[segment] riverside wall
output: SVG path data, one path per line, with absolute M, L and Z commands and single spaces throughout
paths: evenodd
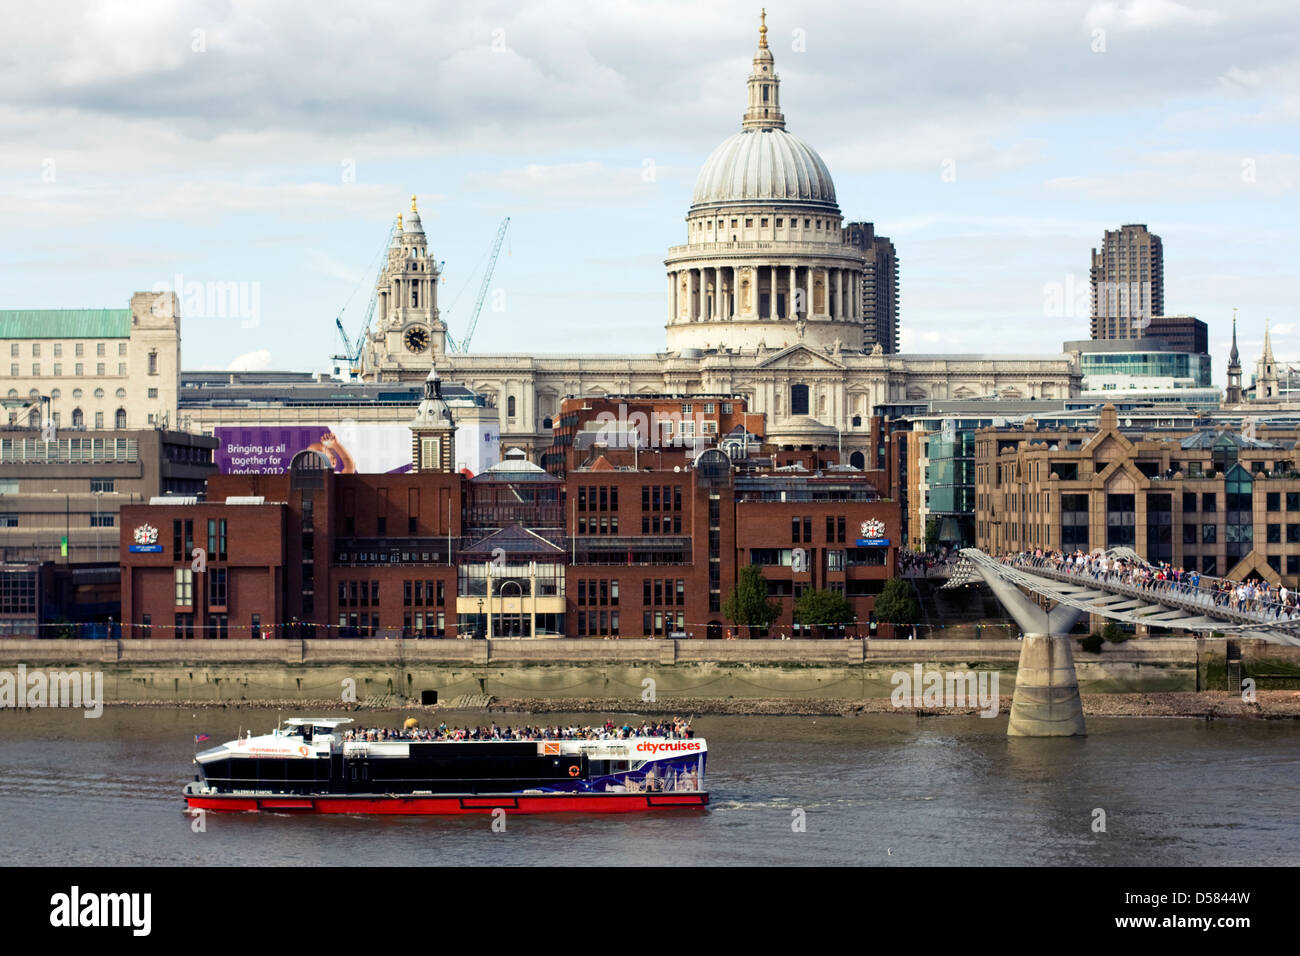
M 1013 691 L 1022 642 L 1015 640 L 762 640 L 742 641 L 606 640 L 241 640 L 184 642 L 148 640 L 93 641 L 0 639 L 0 669 L 94 670 L 104 674 L 104 699 L 109 702 L 173 702 L 218 703 L 340 700 L 349 689 L 359 703 L 374 698 L 418 699 L 424 691 L 437 691 L 440 702 L 483 697 L 639 698 L 652 686 L 656 698 L 880 698 L 891 694 L 893 673 L 920 664 L 926 670 L 997 670 L 1002 695 Z M 1142 639 L 1105 647 L 1094 654 L 1074 648 L 1079 685 L 1083 693 L 1103 693 L 1220 690 L 1226 686 L 1227 641 L 1187 637 Z M 1300 679 L 1300 650 L 1253 640 L 1236 641 L 1245 674 L 1260 673 L 1260 687 L 1285 686 L 1289 673 Z

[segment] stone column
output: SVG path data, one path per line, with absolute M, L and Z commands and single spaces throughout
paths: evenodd
M 798 311 L 797 284 L 797 266 L 789 266 L 789 286 L 787 294 L 786 312 L 784 317 L 793 319 L 797 317 Z
M 676 289 L 675 272 L 669 271 L 667 276 L 668 282 L 668 290 L 667 303 L 669 310 L 669 315 L 668 320 L 670 324 L 674 322 L 676 318 Z
M 378 296 L 378 317 L 379 327 L 382 328 L 387 318 L 387 300 L 388 296 L 386 291 L 381 291 Z
M 693 269 L 687 269 L 688 285 L 687 320 L 692 322 L 696 320 L 695 308 L 696 306 L 696 271 Z
M 1015 586 L 995 572 L 980 571 L 991 590 L 1024 632 L 1007 734 L 1011 736 L 1043 737 L 1085 735 L 1086 731 L 1069 633 L 1081 612 L 1066 605 L 1058 605 L 1049 612 L 1031 600 Z
M 774 319 L 778 317 L 776 309 L 777 301 L 776 297 L 777 289 L 777 266 L 773 264 L 770 268 L 769 310 L 768 319 Z

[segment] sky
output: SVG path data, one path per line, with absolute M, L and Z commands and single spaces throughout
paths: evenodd
M 665 345 L 667 247 L 685 242 L 685 218 L 697 172 L 715 146 L 739 129 L 761 5 L 687 0 L 388 3 L 118 0 L 50 5 L 0 1 L 0 308 L 125 308 L 134 290 L 235 291 L 224 306 L 181 302 L 184 368 L 328 370 L 341 347 L 335 317 L 354 335 L 362 326 L 388 229 L 415 193 L 433 254 L 446 265 L 438 299 L 453 338 L 465 333 L 490 245 L 503 217 L 511 220 L 471 352 L 657 352 Z M 1144 223 L 1164 240 L 1165 313 L 1195 315 L 1208 323 L 1216 384 L 1222 385 L 1234 306 L 1248 382 L 1268 318 L 1276 357 L 1300 364 L 1300 7 L 1294 1 L 1090 0 L 872 3 L 768 2 L 766 15 L 788 130 L 818 150 L 830 168 L 845 221 L 872 221 L 899 251 L 902 352 L 1060 354 L 1063 340 L 1087 338 L 1089 251 L 1123 223 Z

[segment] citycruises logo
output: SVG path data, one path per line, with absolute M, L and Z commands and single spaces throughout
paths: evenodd
M 654 754 L 672 752 L 688 752 L 700 750 L 700 743 L 696 741 L 674 741 L 666 743 L 640 742 L 635 749 L 639 752 L 646 752 Z
M 867 538 L 884 538 L 886 529 L 885 523 L 878 519 L 869 519 L 861 523 L 860 528 L 862 537 Z
M 157 543 L 158 535 L 158 529 L 148 524 L 144 524 L 134 529 L 133 535 L 136 544 L 141 545 L 152 545 Z

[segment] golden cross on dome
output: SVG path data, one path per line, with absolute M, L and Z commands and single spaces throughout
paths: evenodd
M 411 200 L 411 213 L 417 213 L 416 200 L 416 195 L 412 193 Z
M 767 48 L 767 28 L 765 22 L 765 8 L 762 8 L 761 13 L 761 19 L 759 44 L 760 48 Z

